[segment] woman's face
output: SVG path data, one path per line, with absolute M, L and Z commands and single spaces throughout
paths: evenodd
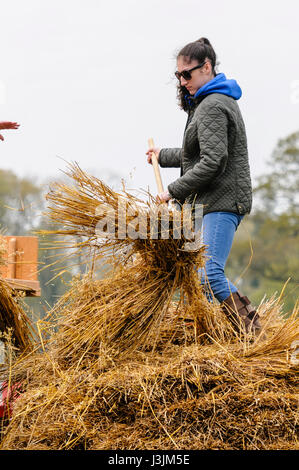
M 206 63 L 202 67 L 192 71 L 191 74 L 191 80 L 185 80 L 181 75 L 180 80 L 181 85 L 187 89 L 191 95 L 194 95 L 198 89 L 211 80 L 214 76 L 212 72 L 212 67 L 209 59 L 206 59 Z M 177 59 L 177 71 L 181 72 L 184 70 L 190 70 L 200 64 L 197 60 L 193 60 L 190 62 L 187 61 L 190 59 L 184 56 L 179 56 Z

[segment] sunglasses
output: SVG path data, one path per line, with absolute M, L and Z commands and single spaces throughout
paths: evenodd
M 191 72 L 197 69 L 202 67 L 207 62 L 203 62 L 203 63 L 192 68 L 188 70 L 184 70 L 181 72 L 176 71 L 175 74 L 175 75 L 178 80 L 182 77 L 186 80 L 188 81 L 191 80 L 192 77 Z

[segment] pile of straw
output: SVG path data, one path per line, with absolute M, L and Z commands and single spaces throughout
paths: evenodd
M 5 342 L 5 334 L 11 332 L 14 345 L 19 351 L 23 352 L 31 350 L 33 348 L 34 340 L 34 328 L 30 319 L 20 304 L 13 290 L 6 281 L 0 278 L 0 331 Z
M 298 304 L 288 319 L 281 316 L 282 298 L 272 298 L 258 306 L 263 328 L 258 337 L 237 336 L 217 305 L 208 303 L 193 268 L 204 264 L 204 250 L 189 253 L 180 250 L 182 240 L 104 240 L 99 242 L 94 238 L 95 208 L 100 197 L 110 203 L 116 195 L 100 182 L 73 167 L 75 187 L 61 186 L 50 193 L 52 204 L 48 212 L 56 224 L 59 219 L 65 226 L 55 233 L 85 236 L 84 246 L 90 246 L 96 241 L 96 257 L 109 253 L 112 266 L 109 276 L 101 280 L 94 279 L 92 269 L 83 279 L 75 279 L 68 292 L 58 301 L 47 318 L 38 324 L 40 339 L 33 352 L 18 358 L 8 371 L 13 382 L 22 382 L 23 394 L 15 401 L 13 413 L 1 444 L 2 449 L 263 449 L 298 449 L 297 431 L 298 415 L 298 365 L 293 348 L 299 337 Z M 139 259 L 133 263 L 127 260 L 137 253 Z M 81 249 L 76 239 L 70 244 Z M 131 196 L 131 203 L 139 203 Z

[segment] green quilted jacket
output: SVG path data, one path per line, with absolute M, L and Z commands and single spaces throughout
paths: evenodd
M 159 155 L 159 163 L 161 167 L 181 167 L 181 176 L 167 187 L 171 196 L 181 203 L 187 202 L 192 203 L 199 203 L 204 205 L 203 214 L 216 211 L 224 211 L 242 214 L 250 213 L 252 205 L 252 189 L 250 173 L 245 125 L 237 102 L 234 98 L 218 93 L 214 93 L 198 97 L 189 113 L 184 135 L 182 148 L 162 148 Z

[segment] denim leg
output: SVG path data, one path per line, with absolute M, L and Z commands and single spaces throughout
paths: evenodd
M 199 270 L 199 275 L 206 295 L 211 303 L 213 300 L 213 295 L 220 303 L 232 293 L 238 290 L 225 276 L 224 269 L 228 256 L 230 252 L 235 232 L 244 216 L 228 212 L 214 212 L 206 214 L 203 218 L 202 230 L 203 240 L 203 244 L 207 246 L 206 255 L 207 259 L 205 267 Z

